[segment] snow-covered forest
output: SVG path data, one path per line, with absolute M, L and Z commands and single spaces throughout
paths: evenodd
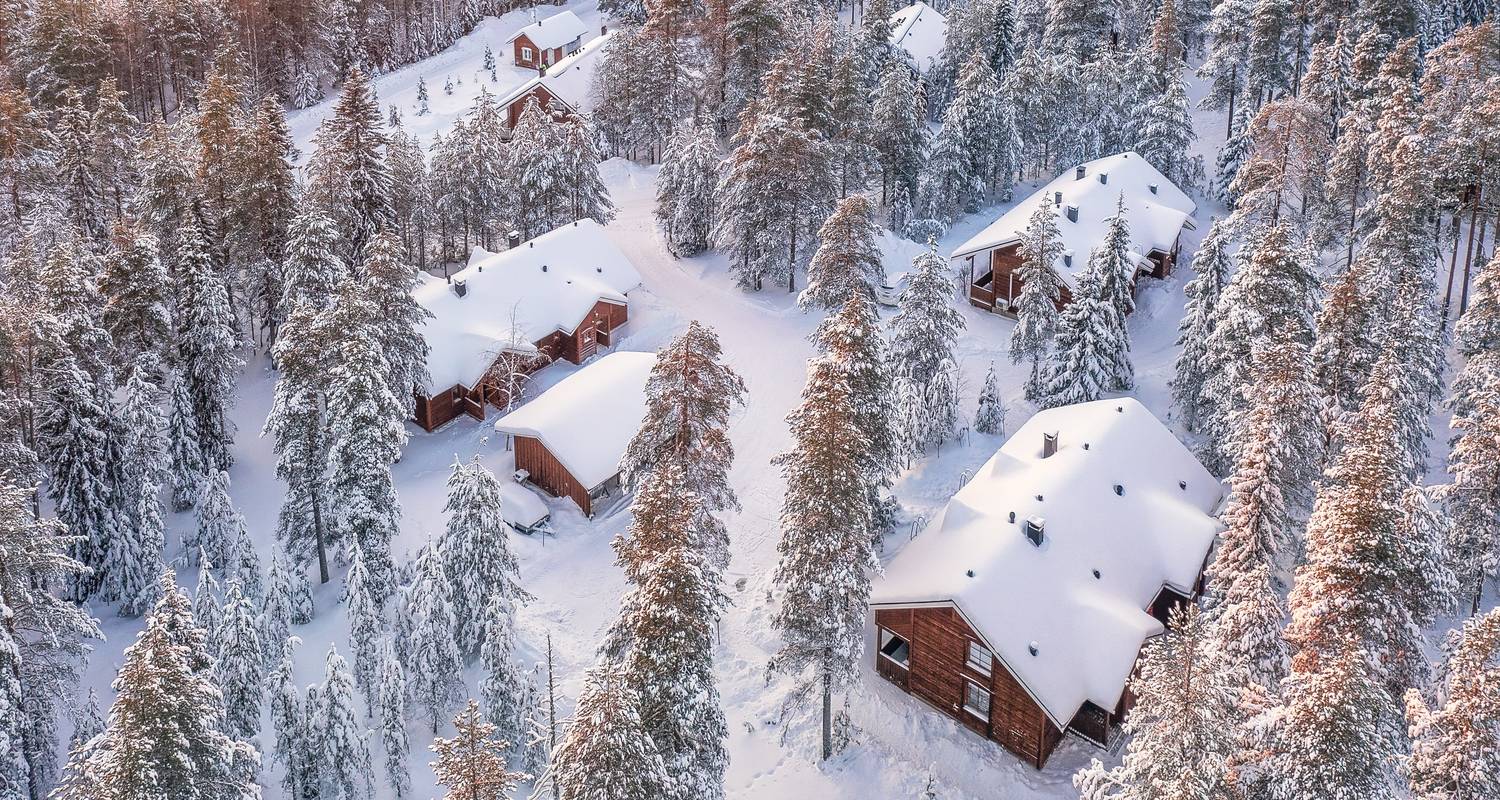
M 1491 0 L 941 0 L 897 9 L 890 0 L 585 0 L 536 7 L 494 0 L 0 0 L 0 800 L 542 800 L 837 798 L 1164 800 L 1486 800 L 1500 795 L 1500 8 Z M 1056 752 L 1029 763 L 962 718 L 924 702 L 884 672 L 871 598 L 891 560 L 941 531 L 948 502 L 1035 413 L 1119 396 L 1139 399 L 1223 485 L 1202 585 L 1145 637 L 1118 712 L 1123 736 L 1100 749 L 1055 719 Z M 521 465 L 526 442 L 485 419 L 534 404 L 614 351 L 655 354 L 638 414 L 617 435 L 625 397 L 597 397 L 566 421 L 583 447 L 627 441 L 582 505 Z M 554 295 L 490 305 L 464 271 L 589 219 L 639 274 L 638 287 L 603 287 L 574 318 L 627 315 L 523 334 L 530 302 L 561 315 Z M 431 387 L 436 325 L 423 291 L 435 287 L 506 336 L 477 350 L 473 384 Z M 604 254 L 558 248 L 557 290 L 604 274 Z M 963 253 L 1010 213 L 1016 236 Z M 540 33 L 561 13 L 578 38 L 551 43 Z M 1082 203 L 1060 181 L 1086 181 L 1105 209 Z M 457 409 L 437 426 L 417 412 L 441 399 Z M 1149 171 L 1136 197 L 1118 158 Z M 1182 197 L 1179 215 L 1140 213 Z

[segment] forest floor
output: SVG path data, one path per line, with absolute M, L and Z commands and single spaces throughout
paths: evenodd
M 788 681 L 766 682 L 765 663 L 778 646 L 767 601 L 774 566 L 783 480 L 770 460 L 791 444 L 784 418 L 798 401 L 811 348 L 807 338 L 820 316 L 801 312 L 783 286 L 752 295 L 735 287 L 720 253 L 677 261 L 665 251 L 652 218 L 656 168 L 615 159 L 600 166 L 620 215 L 606 230 L 642 272 L 643 286 L 631 294 L 631 319 L 613 349 L 654 351 L 695 318 L 718 331 L 727 361 L 748 384 L 747 402 L 731 424 L 736 457 L 731 479 L 743 509 L 727 517 L 733 558 L 727 577 L 732 605 L 722 623 L 716 670 L 730 729 L 729 798 L 861 798 L 917 798 L 931 773 L 943 799 L 1076 797 L 1070 777 L 1092 757 L 1111 758 L 1070 736 L 1040 773 L 878 678 L 866 658 L 861 681 L 848 695 L 849 712 L 858 729 L 853 745 L 824 765 L 818 762 L 813 717 L 805 713 L 779 725 Z M 537 599 L 518 613 L 525 662 L 539 661 L 551 635 L 564 711 L 569 710 L 624 588 L 609 542 L 629 523 L 629 509 L 621 504 L 589 521 L 569 502 L 552 501 L 555 537 L 511 537 L 521 564 L 521 582 Z M 426 144 L 469 107 L 481 86 L 496 95 L 528 78 L 531 72 L 510 66 L 504 38 L 532 20 L 529 9 L 482 21 L 475 32 L 441 54 L 374 81 L 383 103 L 401 106 L 404 126 Z M 394 471 L 402 509 L 402 533 L 392 549 L 402 562 L 444 527 L 445 482 L 452 462 L 477 456 L 497 475 L 510 475 L 513 462 L 504 440 L 488 424 L 461 417 L 432 435 L 410 424 L 411 439 Z M 233 416 L 238 426 L 232 493 L 267 564 L 283 488 L 274 475 L 270 441 L 260 436 L 276 378 L 263 354 L 254 354 L 242 374 Z M 1181 266 L 1171 278 L 1142 284 L 1130 328 L 1138 388 L 1133 394 L 1170 425 L 1169 381 L 1190 256 L 1216 208 L 1202 200 L 1194 232 L 1186 233 Z M 883 558 L 889 559 L 997 447 L 1001 438 L 964 433 L 901 474 L 895 487 L 905 520 L 886 542 Z M 1012 321 L 960 304 L 968 329 L 959 343 L 964 420 L 970 420 L 985 372 L 994 362 L 1009 409 L 1008 428 L 1014 430 L 1034 411 L 1019 395 L 1026 370 L 1010 365 L 1005 355 Z M 321 681 L 324 656 L 331 645 L 349 653 L 347 618 L 339 602 L 341 575 L 315 590 L 317 618 L 294 631 L 302 640 L 296 679 L 304 684 Z M 98 608 L 107 637 L 94 651 L 85 681 L 108 704 L 110 682 L 142 621 L 118 619 L 110 608 Z M 432 726 L 412 720 L 410 765 L 417 799 L 439 795 L 429 764 Z M 317 124 L 331 111 L 331 101 L 292 115 L 290 126 L 305 159 Z M 998 216 L 1003 204 L 963 219 L 938 244 L 944 254 Z M 1225 134 L 1223 114 L 1199 114 L 1197 151 L 1211 156 Z M 882 241 L 889 273 L 908 269 L 920 246 L 888 235 Z M 562 362 L 540 372 L 529 393 L 532 397 L 578 368 Z M 169 558 L 194 519 L 191 512 L 170 517 Z M 388 798 L 378 737 L 370 738 L 378 798 Z M 418 78 L 426 80 L 433 114 L 418 118 L 413 109 Z M 1446 451 L 1447 418 L 1435 418 L 1434 464 Z M 600 20 L 595 0 L 570 5 L 597 32 Z M 498 81 L 490 82 L 480 67 L 486 44 L 500 63 Z M 279 798 L 279 770 L 267 766 L 262 775 L 267 798 Z M 442 92 L 447 78 L 463 79 L 450 96 Z M 479 677 L 472 665 L 465 677 L 473 694 Z M 197 576 L 189 569 L 178 580 L 191 588 Z M 271 750 L 268 718 L 260 749 Z M 1015 187 L 1018 200 L 1036 184 Z M 445 719 L 438 733 L 452 733 Z

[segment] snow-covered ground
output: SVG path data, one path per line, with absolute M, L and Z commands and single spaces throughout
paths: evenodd
M 766 682 L 765 664 L 776 647 L 767 599 L 776 550 L 783 481 L 770 459 L 790 445 L 784 418 L 797 402 L 811 349 L 807 339 L 820 317 L 798 311 L 791 294 L 773 287 L 752 295 L 735 288 L 720 254 L 676 261 L 664 250 L 652 220 L 656 169 L 616 159 L 600 166 L 620 214 L 606 231 L 640 270 L 644 284 L 631 295 L 631 319 L 614 349 L 654 350 L 695 318 L 718 331 L 726 357 L 748 385 L 747 403 L 732 425 L 736 459 L 731 479 L 744 509 L 727 519 L 734 555 L 727 577 L 733 605 L 722 623 L 717 673 L 730 728 L 730 798 L 893 798 L 918 796 L 930 770 L 945 798 L 1072 798 L 1071 774 L 1100 752 L 1069 737 L 1040 773 L 880 679 L 869 669 L 849 697 L 850 713 L 860 732 L 854 745 L 826 764 L 818 762 L 811 718 L 784 730 L 777 722 L 785 686 Z M 609 541 L 627 525 L 629 510 L 618 506 L 588 521 L 570 503 L 553 502 L 554 538 L 513 537 L 523 584 L 537 599 L 518 616 L 525 660 L 536 661 L 551 635 L 566 709 L 570 706 L 624 587 Z M 382 105 L 399 104 L 406 128 L 427 143 L 469 107 L 481 86 L 496 95 L 530 77 L 530 71 L 511 66 L 504 39 L 533 19 L 529 9 L 482 21 L 476 31 L 436 57 L 377 79 Z M 431 435 L 409 425 L 412 438 L 394 472 L 402 507 L 402 531 L 393 551 L 405 559 L 443 527 L 444 483 L 452 462 L 478 455 L 495 474 L 509 475 L 513 462 L 502 438 L 487 425 L 462 417 Z M 233 495 L 266 562 L 283 490 L 274 476 L 270 441 L 259 436 L 276 378 L 263 356 L 251 357 L 239 384 Z M 1216 209 L 1200 199 L 1196 232 L 1186 233 L 1183 266 L 1170 279 L 1144 283 L 1130 325 L 1138 388 L 1134 395 L 1170 425 L 1168 381 L 1190 256 Z M 907 519 L 887 542 L 885 557 L 891 556 L 997 448 L 1000 438 L 964 433 L 902 474 L 895 488 Z M 1010 409 L 1009 428 L 1015 429 L 1034 411 L 1019 398 L 1025 373 L 1004 358 L 1012 322 L 959 303 L 969 328 L 959 344 L 965 415 L 971 414 L 986 370 L 994 362 Z M 347 623 L 337 579 L 315 590 L 317 619 L 294 630 L 303 640 L 296 677 L 303 684 L 321 681 L 324 655 L 331 644 L 348 653 Z M 142 624 L 99 609 L 108 639 L 97 646 L 85 679 L 105 701 L 122 653 Z M 411 727 L 414 797 L 437 796 L 429 761 L 430 727 L 414 720 Z M 291 130 L 305 158 L 316 126 L 331 110 L 332 100 L 291 116 Z M 961 220 L 938 245 L 945 254 L 998 216 L 1004 205 Z M 1224 137 L 1222 114 L 1199 114 L 1199 151 L 1211 165 L 1213 150 Z M 906 270 L 920 246 L 889 236 L 884 241 L 887 271 Z M 531 390 L 533 396 L 577 369 L 563 362 L 542 371 Z M 413 110 L 419 76 L 427 82 L 433 113 L 419 118 Z M 601 19 L 594 0 L 568 5 L 597 33 Z M 486 44 L 496 51 L 500 78 L 492 83 L 480 67 Z M 190 512 L 172 516 L 169 548 L 195 521 Z M 263 772 L 268 798 L 280 797 L 278 771 Z M 377 766 L 378 797 L 390 796 Z M 382 764 L 377 739 L 370 739 L 376 765 Z M 537 6 L 536 15 L 553 14 L 559 7 Z M 456 82 L 451 97 L 442 91 L 449 76 Z M 191 587 L 197 576 L 189 571 L 178 578 Z M 1017 200 L 1032 190 L 1018 185 Z M 470 669 L 471 693 L 479 677 Z

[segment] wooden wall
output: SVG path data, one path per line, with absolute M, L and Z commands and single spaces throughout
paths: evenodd
M 1020 245 L 1016 243 L 988 251 L 989 270 L 992 281 L 985 287 L 976 286 L 974 281 L 982 278 L 983 274 L 970 274 L 970 304 L 992 311 L 997 307 L 1006 308 L 1019 298 L 1023 284 L 1017 273 L 1021 265 Z M 1058 304 L 1059 310 L 1071 300 L 1071 295 L 1067 287 L 1063 285 L 1061 298 Z M 981 252 L 969 258 L 982 261 L 986 256 Z
M 1040 770 L 1063 735 L 998 659 L 993 660 L 989 677 L 967 665 L 967 646 L 970 641 L 979 642 L 979 638 L 953 607 L 876 609 L 876 623 L 906 639 L 910 646 L 909 671 L 904 684 L 890 675 L 886 677 L 979 734 L 995 741 Z M 973 680 L 991 691 L 992 704 L 988 718 L 979 718 L 962 707 L 965 678 Z M 877 653 L 876 660 L 885 660 Z
M 513 436 L 516 469 L 526 469 L 530 475 L 529 480 L 556 497 L 571 497 L 585 514 L 589 516 L 592 512 L 588 488 L 581 485 L 577 480 L 546 447 L 541 441 L 535 437 Z

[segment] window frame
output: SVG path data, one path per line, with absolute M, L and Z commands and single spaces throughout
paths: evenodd
M 530 61 L 534 60 L 534 52 L 532 48 L 524 45 L 521 47 L 522 59 L 526 61 Z
M 895 632 L 877 625 L 877 655 L 904 669 L 910 669 L 911 649 L 911 641 Z M 885 652 L 885 648 L 888 642 L 886 638 L 902 641 L 906 647 L 906 661 L 901 661 Z
M 994 654 L 983 643 L 970 639 L 966 643 L 965 666 L 977 673 L 990 677 L 993 673 Z M 988 658 L 982 665 L 975 661 L 975 648 L 982 651 Z
M 978 719 L 989 722 L 993 707 L 993 693 L 986 687 L 969 677 L 963 676 L 963 689 L 961 699 L 961 707 L 964 712 Z M 986 704 L 982 712 L 976 709 L 970 705 L 970 693 L 971 689 L 978 692 L 985 698 Z

